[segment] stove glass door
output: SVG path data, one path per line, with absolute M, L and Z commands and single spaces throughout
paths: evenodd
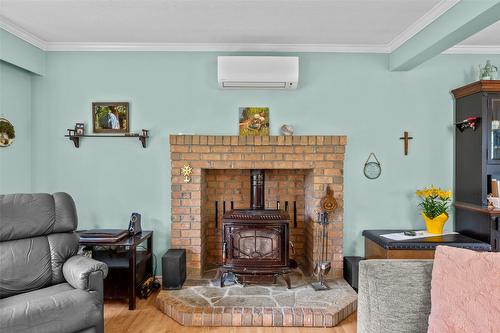
M 285 226 L 281 225 L 275 226 L 254 226 L 243 224 L 245 225 L 236 225 L 226 226 L 225 231 L 226 244 L 228 245 L 228 260 L 235 264 L 242 264 L 255 266 L 280 265 L 285 264 L 284 254 L 282 250 L 284 243 L 284 237 L 286 230 Z

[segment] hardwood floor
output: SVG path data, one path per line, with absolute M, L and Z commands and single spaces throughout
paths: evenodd
M 172 332 L 179 333 L 211 333 L 215 332 L 222 333 L 301 333 L 309 332 L 318 333 L 356 333 L 356 312 L 334 328 L 312 328 L 300 327 L 301 328 L 250 327 L 186 327 L 179 324 L 162 313 L 154 306 L 157 293 L 152 295 L 146 300 L 137 300 L 137 309 L 133 311 L 128 311 L 128 303 L 125 301 L 106 301 L 104 309 L 105 325 L 105 333 L 168 333 Z

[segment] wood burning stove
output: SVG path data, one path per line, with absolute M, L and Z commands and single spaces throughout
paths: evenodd
M 219 270 L 221 287 L 223 287 L 229 272 L 237 276 L 239 280 L 245 283 L 254 282 L 259 282 L 270 279 L 276 280 L 277 276 L 282 276 L 290 289 L 290 280 L 288 274 L 291 268 L 288 251 L 289 243 L 289 214 L 283 210 L 275 209 L 265 209 L 264 192 L 265 175 L 263 170 L 251 170 L 251 200 L 250 209 L 235 209 L 224 214 L 222 221 L 223 240 L 222 253 L 223 262 Z

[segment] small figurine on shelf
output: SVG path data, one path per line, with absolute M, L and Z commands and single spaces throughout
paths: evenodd
M 479 75 L 479 79 L 482 80 L 493 80 L 494 78 L 494 76 L 498 69 L 497 67 L 491 64 L 490 60 L 487 60 L 486 64 L 484 67 L 481 65 L 479 65 L 479 70 L 480 68 Z
M 75 131 L 76 135 L 84 135 L 84 123 L 76 123 L 75 126 Z

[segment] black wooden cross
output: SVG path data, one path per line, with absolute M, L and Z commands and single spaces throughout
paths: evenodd
M 400 140 L 404 140 L 404 155 L 408 155 L 409 145 L 409 140 L 413 139 L 413 137 L 410 137 L 408 132 L 406 131 L 404 131 L 404 133 L 403 137 L 400 137 Z

